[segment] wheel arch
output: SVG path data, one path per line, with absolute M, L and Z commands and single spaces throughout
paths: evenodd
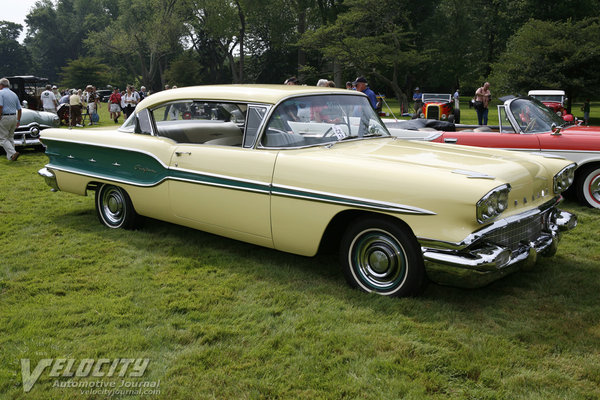
M 404 221 L 400 218 L 388 214 L 371 211 L 361 210 L 344 210 L 335 215 L 330 221 L 325 229 L 320 242 L 318 253 L 335 253 L 339 249 L 342 237 L 347 228 L 355 221 L 360 218 L 373 217 L 383 218 L 389 221 L 403 226 L 410 231 L 415 239 L 416 241 L 416 237 L 411 227 Z

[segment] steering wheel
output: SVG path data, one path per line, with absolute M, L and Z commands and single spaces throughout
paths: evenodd
M 525 132 L 529 132 L 534 128 L 536 124 L 536 120 L 535 118 L 531 118 L 530 122 L 527 125 L 525 129 Z

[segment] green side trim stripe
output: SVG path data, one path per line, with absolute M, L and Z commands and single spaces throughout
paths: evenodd
M 147 187 L 155 186 L 166 180 L 173 180 L 205 185 L 224 187 L 231 189 L 262 193 L 277 196 L 289 197 L 389 212 L 434 215 L 431 211 L 404 205 L 374 201 L 369 199 L 357 198 L 278 185 L 272 185 L 268 183 L 256 182 L 174 168 L 170 168 L 151 154 L 137 150 L 106 147 L 96 145 L 76 143 L 66 141 L 43 139 L 47 147 L 46 153 L 50 160 L 48 168 L 115 182 Z

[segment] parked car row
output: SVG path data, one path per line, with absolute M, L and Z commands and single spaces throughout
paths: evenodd
M 351 286 L 383 295 L 406 296 L 419 294 L 428 280 L 465 287 L 479 287 L 537 261 L 537 256 L 552 256 L 557 250 L 561 233 L 576 226 L 576 215 L 558 209 L 562 194 L 573 181 L 577 164 L 558 156 L 401 140 L 393 136 L 376 114 L 363 93 L 341 89 L 278 85 L 222 85 L 184 88 L 160 92 L 142 101 L 120 128 L 112 130 L 92 128 L 81 132 L 47 128 L 41 135 L 50 162 L 38 172 L 53 189 L 83 195 L 95 191 L 95 206 L 100 222 L 109 228 L 134 228 L 143 215 L 286 252 L 312 257 L 320 250 L 337 249 L 345 278 Z

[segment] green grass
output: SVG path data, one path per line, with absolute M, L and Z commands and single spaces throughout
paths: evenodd
M 63 399 L 102 398 L 76 389 L 52 387 L 55 381 L 46 370 L 29 394 L 22 391 L 20 359 L 31 358 L 32 368 L 43 358 L 150 358 L 143 381 L 161 380 L 160 393 L 146 398 L 167 399 L 398 399 L 600 399 L 600 251 L 600 212 L 568 202 L 563 207 L 579 214 L 580 226 L 565 235 L 555 258 L 543 258 L 531 272 L 520 272 L 479 290 L 464 290 L 431 284 L 421 298 L 394 299 L 365 294 L 347 287 L 333 255 L 305 258 L 270 250 L 153 220 L 137 231 L 112 230 L 102 227 L 95 216 L 92 196 L 82 197 L 60 192 L 52 193 L 36 173 L 48 160 L 41 152 L 25 152 L 16 163 L 0 160 L 0 379 L 0 399 Z

